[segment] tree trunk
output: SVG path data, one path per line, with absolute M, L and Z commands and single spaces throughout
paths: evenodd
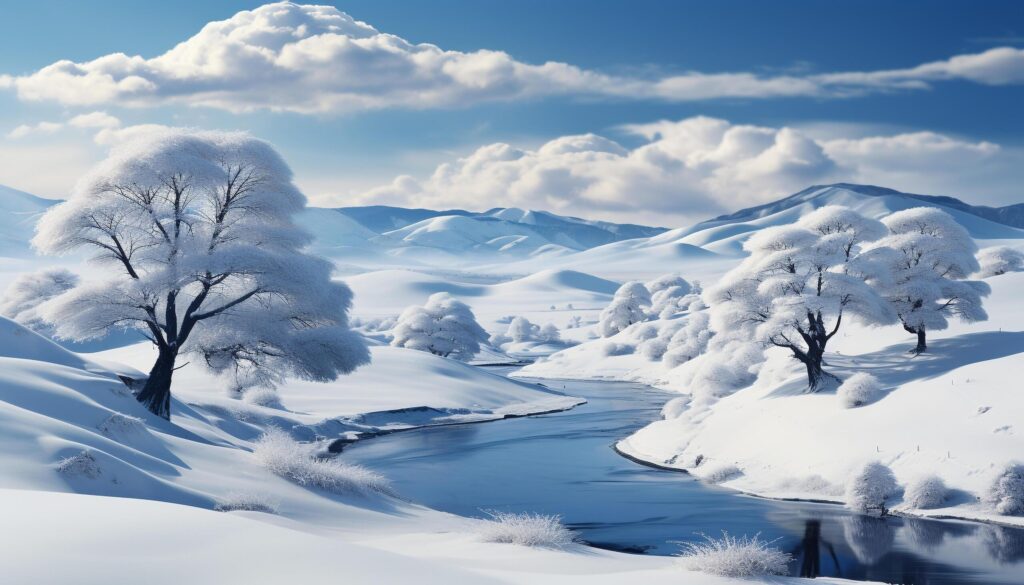
M 837 382 L 839 378 L 823 370 L 824 360 L 824 351 L 811 351 L 806 353 L 806 359 L 800 359 L 805 365 L 808 378 L 808 392 L 811 393 L 817 392 L 827 385 L 830 381 Z
M 820 387 L 824 380 L 825 376 L 822 366 L 822 361 L 821 356 L 808 355 L 808 358 L 805 363 L 808 379 L 808 392 L 816 392 Z
M 927 350 L 926 337 L 926 331 L 924 326 L 922 326 L 916 330 L 917 340 L 917 344 L 912 353 L 918 354 L 923 353 Z
M 177 350 L 162 348 L 150 372 L 146 383 L 136 397 L 149 411 L 169 421 L 170 415 L 170 390 L 175 361 L 177 356 Z

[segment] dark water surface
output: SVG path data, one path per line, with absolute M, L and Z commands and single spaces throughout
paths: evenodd
M 433 508 L 467 516 L 484 517 L 487 510 L 557 514 L 587 542 L 604 548 L 661 555 L 677 554 L 680 542 L 728 531 L 731 535 L 758 534 L 794 554 L 793 575 L 821 575 L 907 584 L 1024 583 L 1024 530 L 970 523 L 894 518 L 879 519 L 852 514 L 837 505 L 770 501 L 702 484 L 686 474 L 646 467 L 616 454 L 611 445 L 656 418 L 669 394 L 638 384 L 566 381 L 564 392 L 587 398 L 588 403 L 566 412 L 488 423 L 420 429 L 366 440 L 347 447 L 343 457 L 386 474 L 402 496 Z M 563 382 L 546 382 L 550 386 L 562 391 Z

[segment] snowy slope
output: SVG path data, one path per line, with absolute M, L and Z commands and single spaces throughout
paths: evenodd
M 40 198 L 30 194 L 0 185 L 0 256 L 19 257 L 33 254 L 28 244 L 34 233 L 34 227 L 38 217 L 57 201 Z

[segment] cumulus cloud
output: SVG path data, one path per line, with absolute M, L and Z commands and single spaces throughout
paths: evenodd
M 465 157 L 439 165 L 430 177 L 419 179 L 405 174 L 358 197 L 362 203 L 385 203 L 439 208 L 460 207 L 475 209 L 504 206 L 547 209 L 570 214 L 682 224 L 738 208 L 768 202 L 816 183 L 845 181 L 875 183 L 911 191 L 950 193 L 949 188 L 989 172 L 993 165 L 1004 164 L 1000 177 L 1013 177 L 1008 169 L 1021 161 L 1018 153 L 1009 154 L 993 143 L 968 141 L 930 132 L 920 132 L 868 137 L 820 139 L 794 128 L 741 125 L 715 118 L 697 117 L 679 120 L 623 127 L 646 141 L 631 150 L 609 139 L 592 134 L 557 138 L 533 150 L 500 143 L 483 146 Z
M 60 61 L 24 76 L 0 76 L 0 88 L 13 87 L 24 101 L 52 101 L 71 106 L 121 105 L 140 106 L 182 104 L 242 111 L 265 109 L 309 113 L 338 112 L 389 107 L 424 108 L 461 106 L 484 101 L 563 95 L 658 100 L 676 102 L 725 98 L 833 97 L 902 89 L 927 89 L 935 81 L 958 79 L 991 85 L 1024 84 L 1024 50 L 1003 47 L 901 70 L 792 75 L 766 75 L 748 72 L 694 72 L 650 78 L 614 76 L 558 62 L 531 64 L 519 61 L 502 51 L 486 50 L 467 52 L 447 50 L 428 43 L 413 43 L 359 21 L 333 7 L 277 3 L 238 13 L 226 20 L 208 23 L 195 35 L 153 59 L 116 53 L 85 62 Z
M 22 124 L 8 132 L 7 137 L 15 140 L 34 135 L 51 135 L 68 128 L 108 130 L 120 127 L 121 123 L 119 119 L 105 112 L 97 111 L 84 114 L 77 115 L 64 122 L 42 121 L 35 124 Z

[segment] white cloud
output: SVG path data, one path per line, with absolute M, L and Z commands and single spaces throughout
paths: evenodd
M 554 139 L 533 151 L 501 143 L 483 146 L 467 156 L 438 166 L 431 176 L 421 179 L 403 175 L 356 198 L 361 203 L 385 203 L 439 208 L 454 207 L 480 209 L 498 206 L 537 208 L 590 217 L 681 225 L 710 215 L 771 201 L 816 183 L 845 181 L 871 183 L 926 193 L 959 193 L 976 202 L 979 189 L 997 197 L 1011 193 L 1015 174 L 1012 169 L 1024 159 L 1017 151 L 1009 152 L 990 142 L 974 142 L 928 132 L 848 138 L 816 139 L 797 129 L 732 124 L 720 119 L 698 117 L 677 121 L 667 121 L 624 127 L 627 131 L 645 138 L 647 142 L 631 150 L 605 138 L 591 134 Z
M 63 124 L 61 123 L 43 121 L 33 125 L 25 124 L 20 125 L 8 132 L 7 137 L 11 139 L 18 139 L 33 135 L 42 134 L 54 134 L 63 128 Z
M 64 122 L 42 121 L 35 124 L 22 124 L 8 132 L 7 137 L 15 140 L 34 135 L 52 135 L 69 128 L 85 129 L 90 130 L 97 129 L 101 131 L 119 128 L 121 124 L 119 119 L 105 112 L 98 111 L 77 115 Z
M 116 128 L 121 125 L 121 121 L 116 117 L 105 112 L 100 111 L 90 112 L 91 113 L 77 115 L 70 119 L 68 125 L 79 128 L 92 128 L 105 129 Z
M 64 59 L 25 76 L 0 76 L 0 87 L 14 87 L 22 100 L 56 102 L 71 106 L 121 105 L 138 106 L 182 104 L 238 111 L 265 109 L 308 113 L 337 112 L 390 107 L 419 108 L 452 107 L 492 100 L 508 100 L 555 95 L 600 96 L 621 99 L 650 99 L 676 102 L 724 98 L 835 97 L 898 89 L 927 89 L 935 81 L 957 79 L 992 85 L 1024 83 L 1024 50 L 1002 47 L 900 70 L 767 76 L 750 72 L 694 73 L 648 78 L 613 76 L 559 62 L 523 63 L 498 50 L 450 51 L 428 43 L 416 44 L 356 20 L 333 7 L 277 3 L 238 13 L 226 20 L 209 23 L 196 34 L 165 53 L 150 59 L 118 53 L 79 63 Z

